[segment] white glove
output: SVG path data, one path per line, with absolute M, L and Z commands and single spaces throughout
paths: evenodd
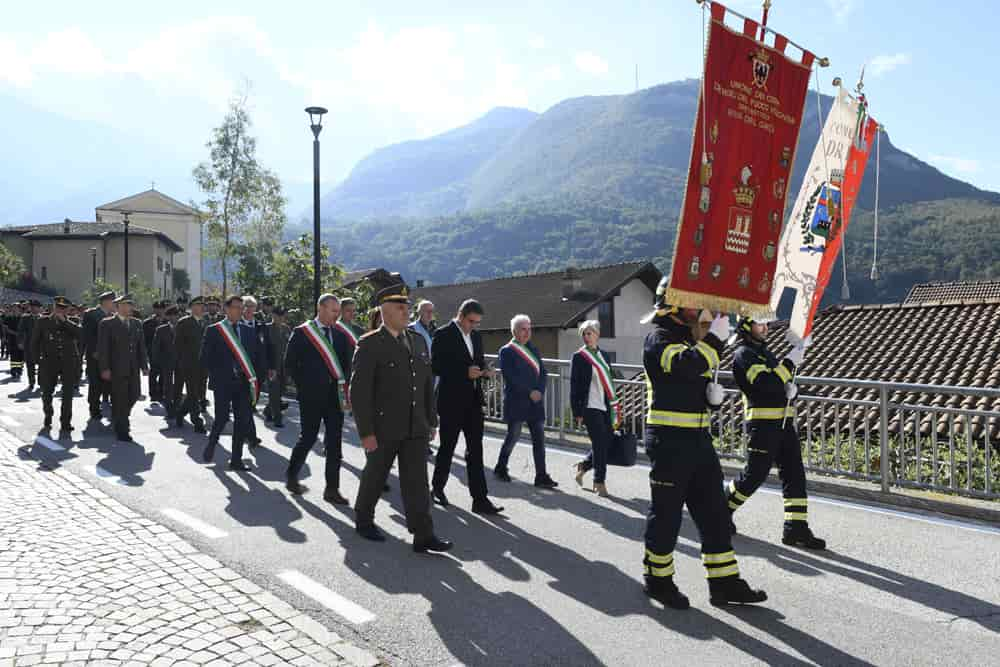
M 706 392 L 706 398 L 710 407 L 717 408 L 721 406 L 724 400 L 725 394 L 723 386 L 721 384 L 714 382 L 707 383 Z
M 732 332 L 732 330 L 728 316 L 720 315 L 713 320 L 709 328 L 709 333 L 715 335 L 719 340 L 724 342 L 728 340 Z
M 805 349 L 801 344 L 792 348 L 786 356 L 785 359 L 789 360 L 793 364 L 796 369 L 803 363 L 805 351 Z
M 794 401 L 798 394 L 798 390 L 797 385 L 793 382 L 789 382 L 785 384 L 785 391 L 786 397 L 789 402 Z

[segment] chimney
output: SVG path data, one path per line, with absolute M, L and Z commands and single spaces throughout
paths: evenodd
M 582 279 L 577 271 L 575 267 L 569 266 L 564 272 L 562 278 L 562 296 L 563 300 L 570 300 L 580 292 L 582 288 Z
M 71 228 L 71 221 L 69 218 L 65 218 L 64 221 L 64 226 L 63 228 L 64 234 L 70 234 Z
M 423 279 L 420 279 L 416 280 L 416 287 L 418 288 L 422 288 L 425 286 L 425 282 Z

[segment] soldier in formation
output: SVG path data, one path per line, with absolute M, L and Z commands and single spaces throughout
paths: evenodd
M 30 392 L 34 390 L 36 382 L 37 359 L 33 354 L 30 343 L 34 327 L 39 318 L 41 310 L 41 303 L 37 300 L 29 300 L 28 305 L 28 311 L 22 315 L 18 325 L 17 336 L 17 341 L 24 357 L 24 365 L 27 371 L 28 385 L 27 390 Z
M 130 413 L 140 394 L 140 373 L 148 375 L 148 362 L 141 322 L 132 316 L 133 300 L 130 295 L 123 295 L 115 299 L 117 313 L 102 320 L 98 326 L 97 356 L 101 378 L 110 384 L 112 411 L 112 424 L 119 441 L 133 442 L 130 431 Z
M 54 300 L 51 315 L 40 317 L 33 327 L 29 344 L 32 358 L 39 361 L 38 377 L 44 416 L 44 429 L 52 428 L 53 413 L 53 395 L 57 383 L 62 382 L 60 422 L 60 430 L 64 433 L 72 432 L 72 401 L 80 376 L 80 356 L 78 344 L 81 327 L 67 316 L 70 303 L 65 297 L 57 296 Z
M 175 333 L 179 310 L 176 305 L 168 305 L 164 311 L 165 322 L 158 326 L 153 337 L 151 347 L 151 367 L 155 364 L 160 374 L 161 402 L 164 406 L 168 423 L 178 406 L 175 401 L 176 392 L 174 388 L 176 380 L 177 364 L 176 338 Z
M 178 428 L 184 427 L 184 417 L 189 416 L 196 433 L 207 433 L 202 416 L 205 394 L 207 374 L 200 361 L 201 346 L 208 320 L 204 313 L 205 301 L 198 295 L 189 301 L 190 313 L 179 319 L 174 332 L 174 343 L 176 359 L 176 372 L 172 402 L 174 409 L 170 417 Z
M 84 312 L 81 327 L 81 348 L 85 360 L 88 385 L 88 399 L 90 419 L 96 421 L 102 418 L 101 406 L 109 399 L 110 391 L 110 384 L 102 378 L 98 356 L 98 331 L 100 322 L 114 314 L 115 293 L 110 291 L 100 294 L 98 305 Z
M 162 301 L 156 301 L 152 303 L 153 314 L 142 320 L 142 328 L 146 349 L 151 352 L 153 348 L 153 341 L 156 331 L 165 321 L 164 312 L 167 304 Z M 161 379 L 161 373 L 155 358 L 151 353 L 149 363 L 150 369 L 148 379 L 148 393 L 150 401 L 160 402 L 164 400 Z
M 13 380 L 20 380 L 24 366 L 24 352 L 18 341 L 18 331 L 21 317 L 25 303 L 16 303 L 9 307 L 3 318 L 2 326 L 10 361 L 10 373 Z
M 285 357 L 292 329 L 286 324 L 286 310 L 280 306 L 275 306 L 272 311 L 272 321 L 267 328 L 268 341 L 274 365 L 274 377 L 270 380 L 268 390 L 269 398 L 265 413 L 266 421 L 270 422 L 276 428 L 284 428 L 282 412 L 287 404 L 283 399 L 287 378 L 287 373 Z

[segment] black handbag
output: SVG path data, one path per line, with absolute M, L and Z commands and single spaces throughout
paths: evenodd
M 633 433 L 622 431 L 614 434 L 607 458 L 607 464 L 615 466 L 630 467 L 635 465 L 637 458 L 637 438 Z

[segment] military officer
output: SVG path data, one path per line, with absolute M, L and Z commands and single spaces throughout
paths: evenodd
M 220 311 L 220 301 L 214 297 L 210 297 L 205 303 L 207 308 L 206 321 L 206 325 L 210 325 L 219 322 L 224 316 Z
M 414 535 L 413 548 L 415 552 L 446 551 L 452 548 L 452 542 L 435 537 L 430 510 L 430 498 L 426 462 L 426 447 L 437 426 L 430 355 L 422 337 L 408 329 L 409 301 L 408 289 L 403 283 L 381 289 L 376 298 L 383 320 L 380 328 L 360 338 L 355 354 L 349 392 L 358 432 L 367 457 L 355 506 L 357 532 L 365 539 L 384 542 L 385 537 L 374 523 L 374 510 L 394 460 L 399 457 L 399 474 L 408 530 Z
M 24 361 L 24 351 L 18 342 L 18 330 L 24 306 L 20 303 L 14 303 L 9 306 L 3 320 L 3 328 L 9 352 L 11 378 L 19 381 L 23 373 Z
M 118 441 L 132 442 L 129 418 L 131 410 L 140 395 L 140 372 L 148 376 L 148 362 L 141 322 L 132 316 L 133 298 L 126 294 L 115 299 L 117 313 L 101 321 L 98 327 L 98 360 L 102 379 L 111 383 L 112 420 Z
M 274 377 L 269 384 L 269 399 L 265 414 L 266 420 L 271 421 L 276 428 L 284 427 L 282 411 L 287 404 L 282 400 L 287 380 L 285 362 L 285 357 L 292 329 L 286 324 L 286 310 L 280 306 L 275 306 L 271 314 L 272 320 L 267 329 L 267 335 L 275 372 Z
M 66 316 L 70 303 L 65 297 L 59 296 L 54 298 L 52 314 L 41 318 L 34 324 L 29 345 L 32 358 L 39 360 L 39 383 L 42 399 L 45 429 L 51 429 L 53 413 L 53 395 L 56 384 L 61 380 L 62 386 L 60 423 L 62 432 L 72 432 L 72 405 L 73 397 L 80 375 L 80 357 L 78 343 L 81 328 Z
M 98 305 L 85 311 L 82 322 L 81 333 L 82 352 L 87 365 L 88 395 L 89 411 L 91 420 L 100 420 L 102 399 L 107 400 L 110 390 L 110 385 L 102 379 L 99 366 L 98 355 L 98 335 L 99 323 L 104 319 L 114 314 L 114 300 L 116 296 L 114 292 L 108 291 L 100 295 Z
M 175 401 L 176 393 L 174 389 L 177 371 L 177 357 L 175 341 L 175 330 L 178 320 L 179 311 L 176 305 L 169 304 L 164 310 L 165 322 L 158 327 L 154 335 L 150 353 L 151 365 L 156 364 L 161 375 L 162 402 L 166 412 L 168 423 L 180 404 Z
M 33 299 L 28 302 L 28 312 L 22 315 L 18 324 L 17 337 L 18 343 L 23 353 L 25 367 L 27 371 L 28 387 L 29 392 L 34 390 L 36 381 L 36 360 L 31 351 L 30 343 L 32 336 L 32 331 L 39 317 L 42 303 Z
M 205 394 L 206 374 L 199 361 L 200 351 L 205 329 L 208 323 L 205 313 L 205 300 L 200 295 L 189 300 L 190 314 L 178 319 L 174 334 L 174 338 L 177 368 L 172 402 L 175 407 L 173 416 L 176 426 L 183 427 L 185 415 L 190 416 L 195 432 L 207 433 L 201 414 Z M 184 397 L 181 403 L 181 396 L 183 391 Z
M 167 305 L 165 301 L 155 301 L 152 305 L 154 313 L 142 321 L 142 327 L 145 345 L 150 354 L 150 370 L 148 378 L 149 398 L 152 402 L 168 401 L 170 396 L 164 395 L 161 384 L 161 373 L 156 360 L 152 353 L 154 337 L 157 329 L 166 322 L 164 314 Z

